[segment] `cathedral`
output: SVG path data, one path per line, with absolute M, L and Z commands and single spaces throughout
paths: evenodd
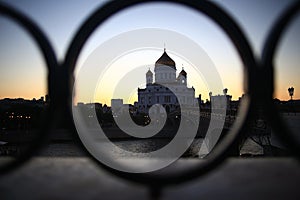
M 162 56 L 155 62 L 154 75 L 150 69 L 146 72 L 146 88 L 138 88 L 138 102 L 137 104 L 139 113 L 148 113 L 150 107 L 155 104 L 159 104 L 163 106 L 167 113 L 174 111 L 179 108 L 179 102 L 185 106 L 194 106 L 197 100 L 195 97 L 195 89 L 187 87 L 187 73 L 183 68 L 176 78 L 176 65 L 173 59 L 169 57 L 165 48 Z M 153 82 L 153 76 L 156 79 Z

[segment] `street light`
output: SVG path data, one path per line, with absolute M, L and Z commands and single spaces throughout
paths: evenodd
M 292 87 L 288 88 L 288 90 L 289 94 L 291 98 L 292 101 L 292 97 L 294 94 L 294 89 L 295 88 Z

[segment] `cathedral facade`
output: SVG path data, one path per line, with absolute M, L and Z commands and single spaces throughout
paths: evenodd
M 159 104 L 163 106 L 167 113 L 174 111 L 179 108 L 179 102 L 185 106 L 192 106 L 196 105 L 197 100 L 195 97 L 195 90 L 192 86 L 190 89 L 187 85 L 187 73 L 183 68 L 176 78 L 176 64 L 172 58 L 170 58 L 165 49 L 162 55 L 155 63 L 154 73 L 149 69 L 146 74 L 146 88 L 138 88 L 138 102 L 137 104 L 139 113 L 148 113 L 150 107 L 155 104 Z

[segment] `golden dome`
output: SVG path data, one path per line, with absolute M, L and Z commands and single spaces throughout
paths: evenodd
M 164 48 L 164 52 L 161 57 L 157 60 L 155 64 L 155 68 L 156 68 L 163 65 L 169 66 L 176 70 L 176 68 L 174 60 L 170 58 L 168 54 L 166 52 Z

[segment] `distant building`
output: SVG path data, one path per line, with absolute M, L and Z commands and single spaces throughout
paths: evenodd
M 198 100 L 195 97 L 195 89 L 187 87 L 187 72 L 183 69 L 176 78 L 176 66 L 175 62 L 171 59 L 164 48 L 162 56 L 156 61 L 154 71 L 154 75 L 150 69 L 146 72 L 146 88 L 138 88 L 138 103 L 137 101 L 138 112 L 144 113 L 148 112 L 150 107 L 155 104 L 159 104 L 163 106 L 167 112 L 171 112 L 179 108 L 179 101 L 182 105 L 191 106 L 195 106 Z M 153 76 L 155 77 L 155 81 L 153 81 Z M 171 91 L 175 91 L 176 95 Z
M 115 117 L 116 116 L 120 115 L 123 111 L 122 107 L 123 108 L 124 107 L 123 103 L 123 99 L 111 99 L 111 105 L 112 113 Z
M 121 108 L 123 105 L 123 99 L 111 99 L 111 107 L 115 109 Z
M 45 99 L 46 103 L 49 103 L 50 101 L 50 97 L 47 93 L 47 95 L 45 95 Z
M 109 108 L 105 103 L 102 109 L 104 114 L 105 113 L 109 113 L 111 110 L 110 106 Z
M 232 96 L 230 95 L 223 94 L 225 95 L 220 95 L 212 96 L 211 94 L 210 99 L 211 105 L 213 105 L 215 109 L 220 109 L 224 110 L 222 109 L 230 110 L 231 106 L 231 102 Z
M 78 102 L 77 105 L 79 107 L 83 107 L 84 105 L 84 103 L 82 102 Z

